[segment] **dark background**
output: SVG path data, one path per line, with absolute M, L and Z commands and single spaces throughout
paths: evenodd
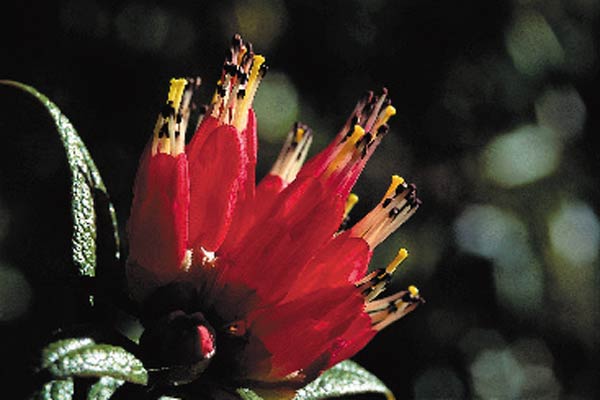
M 271 68 L 255 100 L 259 123 L 259 177 L 268 170 L 290 125 L 298 118 L 313 128 L 318 136 L 312 153 L 323 147 L 339 128 L 363 91 L 387 86 L 399 114 L 391 121 L 391 132 L 372 159 L 355 190 L 361 199 L 352 215 L 355 220 L 374 206 L 389 184 L 390 174 L 399 173 L 418 184 L 424 204 L 415 217 L 376 251 L 373 266 L 385 266 L 399 246 L 407 246 L 412 255 L 397 272 L 392 285 L 395 291 L 415 282 L 428 303 L 378 335 L 355 359 L 382 379 L 400 398 L 591 399 L 598 395 L 599 296 L 598 247 L 600 240 L 597 175 L 599 160 L 591 135 L 597 130 L 599 0 L 476 1 L 276 1 L 165 2 L 72 0 L 43 2 L 29 1 L 2 5 L 0 77 L 31 84 L 52 99 L 71 120 L 92 153 L 112 198 L 123 231 L 131 199 L 131 186 L 140 153 L 150 133 L 172 76 L 200 75 L 204 80 L 202 93 L 209 101 L 230 37 L 238 31 L 266 57 Z M 64 287 L 63 275 L 69 264 L 69 223 L 68 174 L 61 146 L 43 109 L 27 96 L 5 87 L 0 88 L 2 150 L 0 161 L 0 376 L 9 385 L 35 363 L 35 350 L 50 330 L 70 321 L 78 311 L 71 305 L 73 286 Z

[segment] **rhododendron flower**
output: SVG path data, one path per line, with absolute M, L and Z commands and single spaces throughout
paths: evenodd
M 255 177 L 257 142 L 257 120 L 252 108 L 253 98 L 266 71 L 265 60 L 236 35 L 210 106 L 202 109 L 194 105 L 193 94 L 200 84 L 198 79 L 172 79 L 167 101 L 140 161 L 128 229 L 130 248 L 127 272 L 131 292 L 143 305 L 145 330 L 140 342 L 149 367 L 169 369 L 168 383 L 191 382 L 203 372 L 225 371 L 229 379 L 266 387 L 282 383 L 297 388 L 338 362 L 353 356 L 384 328 L 413 310 L 422 301 L 416 287 L 379 299 L 396 267 L 408 256 L 403 248 L 387 267 L 367 272 L 373 250 L 412 215 L 420 205 L 415 186 L 396 175 L 378 205 L 354 225 L 347 227 L 348 213 L 358 198 L 350 192 L 365 165 L 388 130 L 387 120 L 396 113 L 385 90 L 377 96 L 370 92 L 361 99 L 331 144 L 304 165 L 312 139 L 312 131 L 300 122 L 294 125 L 273 168 L 256 186 Z M 184 140 L 189 119 L 196 109 L 204 112 L 189 144 Z

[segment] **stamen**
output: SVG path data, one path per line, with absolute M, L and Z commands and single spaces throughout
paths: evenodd
M 386 272 L 387 273 L 391 275 L 397 268 L 408 256 L 408 252 L 405 248 L 401 248 L 398 252 L 396 256 L 388 265 L 385 270 Z
M 392 197 L 400 185 L 404 185 L 406 183 L 405 182 L 404 178 L 398 175 L 393 175 L 392 177 L 392 181 L 385 195 L 384 194 L 384 199 Z
M 371 318 L 373 329 L 377 330 L 381 330 L 397 320 L 403 317 L 412 311 L 420 304 L 426 302 L 419 296 L 419 291 L 414 285 L 410 285 L 407 291 L 403 291 L 383 299 L 371 302 L 366 305 L 365 309 Z
M 251 106 L 259 84 L 266 72 L 265 57 L 254 54 L 251 44 L 243 41 L 240 35 L 236 34 L 233 38 L 229 53 L 224 63 L 221 76 L 217 83 L 217 87 L 211 103 L 211 116 L 217 119 L 223 124 L 233 125 L 240 133 L 246 127 L 248 111 Z
M 184 119 L 181 113 L 181 107 L 187 109 L 189 106 L 189 100 L 191 96 L 187 100 L 183 99 L 184 95 L 184 91 L 188 81 L 181 78 L 177 79 L 173 78 L 170 82 L 170 86 L 166 103 L 158 117 L 154 128 L 152 146 L 152 155 L 159 153 L 168 154 L 174 156 L 180 154 L 184 151 L 185 139 L 185 132 L 181 130 L 181 124 Z M 187 117 L 183 125 L 187 126 Z M 186 111 L 188 118 L 190 113 Z
M 411 284 L 408 288 L 409 294 L 410 292 L 410 297 L 414 299 L 418 299 L 419 297 L 419 290 L 416 286 L 412 285 Z
M 262 55 L 253 55 L 252 60 L 251 68 L 241 101 L 236 110 L 233 124 L 239 131 L 246 127 L 248 111 L 252 104 L 259 85 L 267 70 L 265 59 Z
M 325 167 L 322 176 L 326 179 L 331 178 L 331 183 L 345 190 L 353 186 L 360 172 L 388 130 L 387 121 L 396 112 L 387 98 L 387 91 L 384 87 L 381 96 L 374 96 L 373 92 L 369 92 L 359 101 L 348 120 L 334 141 L 324 161 Z
M 371 132 L 373 132 L 380 133 L 380 129 L 382 126 L 386 126 L 387 122 L 390 118 L 396 114 L 396 110 L 393 106 L 389 105 L 388 105 L 379 116 L 375 122 L 371 130 Z
M 201 78 L 199 77 L 187 79 L 187 84 L 184 91 L 179 109 L 179 113 L 177 115 L 177 120 L 179 125 L 175 134 L 176 140 L 175 155 L 183 153 L 185 150 L 185 137 L 192 110 L 198 107 L 196 104 L 192 103 L 193 96 L 201 85 Z M 199 120 L 197 124 L 199 124 Z
M 359 199 L 357 195 L 353 193 L 350 193 L 347 198 L 346 200 L 343 217 L 342 216 L 342 221 L 339 228 L 338 229 L 337 233 L 340 233 L 346 229 L 350 220 L 349 214 L 354 207 L 356 203 L 357 203 Z
M 275 163 L 272 168 L 270 173 L 278 176 L 283 180 L 288 183 L 294 180 L 306 159 L 311 144 L 313 139 L 312 131 L 306 125 L 296 122 L 288 134 L 285 142 Z
M 398 176 L 393 176 L 392 183 L 385 195 L 379 204 L 352 228 L 352 235 L 356 237 L 361 237 L 367 241 L 372 249 L 378 245 L 412 216 L 420 206 L 421 202 L 416 195 L 416 185 L 406 185 L 403 179 Z
M 358 124 L 368 133 L 374 137 L 380 134 L 379 130 L 396 112 L 395 108 L 390 105 L 390 101 L 387 97 L 388 91 L 383 87 L 381 95 L 375 97 L 373 91 L 368 91 L 357 104 L 343 128 L 337 135 L 342 142 L 347 135 L 347 132 L 351 126 Z
M 246 86 L 248 82 L 248 77 L 254 55 L 251 44 L 244 42 L 238 33 L 232 39 L 232 43 L 228 54 L 224 63 L 221 76 L 217 83 L 217 87 L 211 105 L 211 116 L 218 119 L 221 123 L 228 124 L 233 124 L 236 117 L 236 111 L 238 107 L 239 100 L 243 98 L 246 91 Z
M 359 124 L 355 125 L 351 134 L 344 142 L 339 145 L 339 149 L 334 159 L 329 164 L 325 176 L 327 177 L 332 175 L 335 171 L 345 169 L 342 167 L 349 165 L 351 160 L 356 158 L 357 150 L 361 141 L 365 136 L 365 130 Z
M 372 132 L 373 125 L 376 119 L 379 115 L 387 95 L 387 89 L 384 87 L 382 95 L 377 98 L 373 108 L 364 126 L 365 131 Z
M 407 249 L 401 248 L 395 258 L 388 265 L 385 269 L 380 268 L 367 275 L 367 276 L 357 283 L 357 287 L 368 285 L 362 292 L 365 297 L 365 301 L 369 302 L 373 300 L 386 290 L 387 286 L 391 280 L 391 276 L 395 271 L 400 263 L 402 263 L 408 256 Z
M 179 110 L 184 91 L 185 88 L 188 82 L 186 79 L 181 78 L 177 79 L 173 78 L 170 82 L 170 86 L 169 90 L 167 103 L 170 103 L 174 110 Z
M 348 197 L 346 201 L 345 206 L 343 218 L 346 219 L 349 215 L 351 211 L 357 203 L 359 201 L 359 197 L 355 194 L 351 193 Z

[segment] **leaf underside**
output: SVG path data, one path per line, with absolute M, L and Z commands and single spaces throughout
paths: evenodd
M 82 276 L 95 277 L 96 269 L 96 242 L 97 234 L 94 190 L 103 193 L 108 199 L 108 194 L 99 172 L 88 150 L 70 121 L 51 100 L 31 86 L 15 81 L 1 80 L 0 83 L 20 89 L 36 98 L 49 113 L 55 124 L 65 150 L 71 176 L 71 212 L 73 220 L 72 249 L 72 258 Z M 112 222 L 116 253 L 114 257 L 118 258 L 119 240 L 117 225 L 116 214 L 112 203 L 108 202 L 108 211 Z
M 34 395 L 33 399 L 72 400 L 75 391 L 74 378 L 99 378 L 96 382 L 89 387 L 87 394 L 87 400 L 107 400 L 114 394 L 116 390 L 126 382 L 145 386 L 148 382 L 148 374 L 141 361 L 133 355 L 120 347 L 104 344 L 96 344 L 91 338 L 74 338 L 56 341 L 46 346 L 42 353 L 41 365 L 51 376 L 52 380 L 44 385 L 41 390 Z
M 389 400 L 394 399 L 393 395 L 383 382 L 374 375 L 353 361 L 347 360 L 339 363 L 324 373 L 314 381 L 303 388 L 299 389 L 292 400 L 315 400 L 349 396 L 368 393 L 380 394 Z M 243 400 L 261 400 L 265 398 L 251 389 L 243 388 L 238 390 L 238 393 Z

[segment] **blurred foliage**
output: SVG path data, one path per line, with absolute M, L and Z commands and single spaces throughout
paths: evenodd
M 395 288 L 417 283 L 428 304 L 382 333 L 355 359 L 382 379 L 399 398 L 594 398 L 598 393 L 600 279 L 598 253 L 600 232 L 597 175 L 600 165 L 592 135 L 598 130 L 598 0 L 461 0 L 291 1 L 273 0 L 172 2 L 76 0 L 37 2 L 27 0 L 3 4 L 4 27 L 14 26 L 0 38 L 4 55 L 0 76 L 33 85 L 55 101 L 78 129 L 103 175 L 121 223 L 127 219 L 137 160 L 150 133 L 170 76 L 194 74 L 204 78 L 204 97 L 210 99 L 229 38 L 238 31 L 266 56 L 272 69 L 257 97 L 260 139 L 259 176 L 265 174 L 279 150 L 278 140 L 295 117 L 312 127 L 316 134 L 313 154 L 335 134 L 363 91 L 387 86 L 398 112 L 387 136 L 354 189 L 361 199 L 352 213 L 354 221 L 374 206 L 387 187 L 390 174 L 399 173 L 418 184 L 424 205 L 412 220 L 375 252 L 374 266 L 386 265 L 400 245 L 408 247 L 411 254 L 393 281 Z M 43 335 L 87 311 L 72 287 L 64 289 L 57 281 L 69 260 L 69 227 L 68 176 L 58 140 L 47 137 L 52 121 L 36 112 L 33 101 L 1 88 L 4 156 L 0 158 L 0 319 L 3 360 L 14 360 L 12 369 L 2 369 L 2 380 L 11 380 L 26 374 L 31 362 L 21 351 L 44 342 Z

